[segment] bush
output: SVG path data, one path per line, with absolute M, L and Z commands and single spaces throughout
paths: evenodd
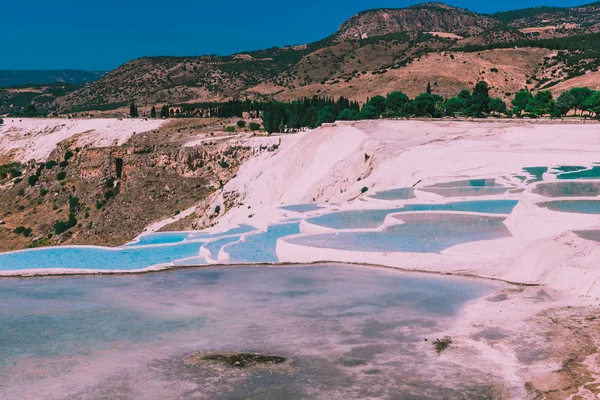
M 42 196 L 46 196 L 44 195 L 48 194 L 49 191 L 46 189 L 42 188 L 41 190 L 40 188 L 40 195 Z
M 68 161 L 64 160 L 66 161 L 61 161 L 59 165 L 61 168 L 65 168 L 69 165 Z
M 219 161 L 219 165 L 223 168 L 226 169 L 224 168 L 229 168 L 230 165 L 224 160 L 220 160 L 222 161 Z
M 49 170 L 50 170 L 55 167 L 55 166 L 59 164 L 56 161 L 52 160 L 49 161 L 45 163 L 45 168 Z
M 80 204 L 79 198 L 77 197 L 69 196 L 69 208 L 70 212 L 72 212 L 76 210 L 76 209 Z
M 62 171 L 60 172 L 56 175 L 56 179 L 59 181 L 61 181 L 65 179 L 66 177 L 66 172 Z
M 233 126 L 229 126 L 225 127 L 225 132 L 227 133 L 231 133 L 235 132 L 235 127 Z
M 255 122 L 250 122 L 249 125 L 249 129 L 252 131 L 260 130 L 260 124 L 259 124 Z
M 368 191 L 368 188 L 366 187 L 364 187 L 361 189 L 361 193 L 364 193 Z
M 104 193 L 104 196 L 107 201 L 108 200 L 114 196 L 114 194 L 112 190 L 109 190 Z
M 64 158 L 64 160 L 67 161 L 71 158 L 72 158 L 74 154 L 73 153 L 71 150 L 69 150 L 65 153 Z
M 17 194 L 19 195 L 17 196 L 24 196 L 25 192 L 24 188 L 20 188 Z
M 32 175 L 28 177 L 28 182 L 30 186 L 35 186 L 39 179 L 40 178 L 36 175 Z
M 221 208 L 218 204 L 215 208 L 214 212 L 216 213 L 214 214 L 219 214 L 221 210 Z
M 246 124 L 246 121 L 242 120 L 238 120 L 240 121 L 237 121 L 237 126 L 240 128 L 245 128 Z

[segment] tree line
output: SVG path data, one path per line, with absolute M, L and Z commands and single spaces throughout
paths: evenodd
M 600 91 L 595 91 L 588 88 L 575 88 L 563 93 L 555 100 L 551 92 L 541 90 L 534 93 L 524 89 L 516 93 L 509 106 L 500 98 L 489 96 L 489 85 L 484 81 L 479 81 L 471 91 L 464 89 L 454 97 L 446 99 L 439 95 L 432 93 L 431 87 L 428 83 L 426 91 L 412 99 L 400 91 L 391 92 L 385 96 L 377 95 L 367 100 L 363 107 L 359 108 L 357 103 L 341 98 L 335 102 L 331 99 L 314 98 L 291 102 L 270 102 L 264 111 L 263 126 L 270 133 L 275 133 L 293 131 L 304 127 L 314 128 L 324 123 L 329 123 L 339 120 L 358 120 L 388 118 L 404 118 L 419 117 L 438 118 L 446 116 L 482 117 L 493 116 L 539 117 L 548 116 L 555 118 L 562 117 L 572 111 L 583 113 L 587 112 L 588 116 L 600 117 Z

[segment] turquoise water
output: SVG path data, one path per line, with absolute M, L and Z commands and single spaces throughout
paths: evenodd
M 549 182 L 539 184 L 533 189 L 533 193 L 548 197 L 589 197 L 600 196 L 600 182 Z
M 504 218 L 472 215 L 446 214 L 413 214 L 394 217 L 405 222 L 404 224 L 390 226 L 379 232 L 347 232 L 320 234 L 287 239 L 289 243 L 312 247 L 367 252 L 417 252 L 438 253 L 454 245 L 476 241 L 495 239 L 512 236 L 503 223 Z
M 249 235 L 246 237 L 244 242 L 228 246 L 224 249 L 230 256 L 230 262 L 240 263 L 251 262 L 277 262 L 278 258 L 276 254 L 276 243 L 279 238 L 284 236 L 293 235 L 299 233 L 299 222 L 294 223 L 273 225 L 269 226 L 267 232 Z
M 440 361 L 430 345 L 440 333 L 453 325 L 455 318 L 466 302 L 488 295 L 499 286 L 472 280 L 406 274 L 386 269 L 325 265 L 305 267 L 198 269 L 146 275 L 113 277 L 73 277 L 1 281 L 0 293 L 0 369 L 3 379 L 0 389 L 0 398 L 54 398 L 121 399 L 130 398 L 157 399 L 192 398 L 196 392 L 203 398 L 218 399 L 396 398 L 401 399 L 446 399 L 487 398 L 495 379 L 477 369 L 448 360 Z M 292 374 L 234 371 L 185 364 L 183 359 L 193 351 L 260 351 L 290 357 L 298 371 Z
M 198 255 L 202 242 L 169 245 L 138 248 L 134 247 L 113 249 L 98 247 L 55 247 L 35 249 L 9 253 L 0 254 L 0 270 L 46 269 L 51 268 L 82 269 L 113 270 L 132 270 L 141 269 L 159 264 L 169 263 L 175 260 Z
M 350 229 L 377 228 L 382 224 L 388 214 L 398 212 L 427 211 L 445 211 L 468 212 L 475 212 L 497 214 L 510 214 L 517 203 L 515 200 L 492 200 L 488 201 L 473 201 L 457 202 L 442 204 L 411 204 L 400 208 L 350 211 L 346 211 L 327 214 L 318 217 L 307 219 L 309 223 L 336 229 Z
M 426 192 L 434 193 L 444 197 L 472 197 L 479 196 L 496 195 L 505 194 L 511 187 L 479 187 L 475 186 L 473 187 L 465 187 L 445 188 L 441 188 L 427 187 L 419 189 Z
M 594 214 L 600 214 L 600 200 L 556 200 L 547 202 L 539 203 L 538 206 L 546 208 L 555 211 L 571 213 Z
M 150 234 L 139 237 L 139 241 L 126 244 L 127 247 L 136 246 L 146 245 L 163 244 L 175 243 L 184 241 L 190 234 L 190 232 L 161 232 L 159 233 Z
M 531 178 L 527 180 L 527 183 L 532 183 L 536 182 L 543 181 L 543 175 L 548 172 L 548 167 L 524 167 L 523 170 L 528 173 L 532 176 Z
M 415 198 L 414 188 L 397 188 L 399 189 L 394 189 L 378 192 L 368 197 L 375 199 L 384 200 L 399 200 L 410 199 Z
M 487 179 L 476 179 L 455 181 L 440 183 L 431 185 L 424 188 L 445 188 L 468 187 L 475 187 L 479 188 L 488 187 L 501 187 L 501 185 L 497 183 L 494 178 Z
M 291 205 L 279 207 L 280 208 L 284 210 L 297 212 L 301 213 L 313 211 L 323 208 L 315 204 L 299 204 L 297 205 Z
M 558 174 L 557 177 L 559 179 L 600 179 L 600 166 L 594 166 L 593 168 L 578 171 Z
M 228 237 L 216 240 L 205 245 L 204 248 L 208 249 L 211 253 L 211 257 L 216 260 L 220 251 L 222 247 L 230 243 L 240 240 L 241 236 L 237 234 L 237 236 Z
M 553 168 L 556 169 L 557 171 L 564 172 L 573 172 L 587 169 L 587 167 L 581 166 L 561 166 Z

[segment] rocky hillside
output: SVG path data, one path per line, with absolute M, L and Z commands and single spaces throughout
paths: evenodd
M 151 223 L 179 215 L 221 187 L 233 177 L 242 163 L 251 157 L 273 149 L 257 138 L 247 138 L 243 128 L 233 135 L 224 135 L 224 125 L 232 125 L 235 121 L 191 119 L 168 121 L 147 121 L 145 126 L 159 125 L 150 131 L 138 133 L 123 130 L 120 140 L 109 140 L 115 129 L 108 127 L 102 132 L 101 120 L 39 120 L 54 124 L 34 134 L 23 126 L 32 121 L 10 119 L 0 129 L 1 137 L 11 137 L 14 144 L 26 146 L 25 152 L 5 146 L 0 149 L 0 251 L 49 245 L 74 244 L 120 245 L 132 239 Z M 220 213 L 213 209 L 207 215 L 207 224 Z M 89 123 L 97 123 L 97 129 L 90 129 Z M 65 138 L 54 145 L 58 137 Z
M 135 100 L 139 105 L 172 104 L 206 101 L 220 101 L 235 98 L 264 98 L 287 99 L 300 95 L 309 96 L 325 93 L 332 96 L 344 95 L 357 100 L 365 99 L 368 95 L 349 82 L 370 78 L 369 93 L 384 93 L 390 86 L 378 87 L 379 76 L 395 70 L 406 71 L 414 64 L 439 56 L 460 54 L 460 58 L 471 58 L 482 51 L 510 48 L 533 48 L 528 69 L 504 76 L 506 81 L 494 83 L 500 93 L 513 91 L 514 87 L 534 89 L 553 86 L 596 71 L 599 63 L 600 43 L 599 39 L 600 23 L 599 3 L 573 8 L 544 7 L 489 15 L 484 15 L 438 3 L 427 3 L 403 9 L 380 9 L 361 12 L 342 24 L 336 33 L 316 43 L 237 54 L 231 56 L 165 57 L 140 58 L 127 63 L 85 87 L 63 95 L 42 107 L 63 112 L 118 109 Z M 426 80 L 438 81 L 438 91 L 445 93 L 458 87 L 471 87 L 472 76 L 484 75 L 479 63 L 464 62 L 463 68 L 469 80 L 459 80 L 446 88 L 442 79 L 435 79 L 443 65 L 424 65 L 418 70 L 430 70 Z M 411 80 L 423 86 L 424 76 L 412 75 Z M 397 90 L 403 89 L 407 82 L 398 82 Z M 541 51 L 548 58 L 538 59 Z
M 502 24 L 498 19 L 439 3 L 426 3 L 402 9 L 379 9 L 362 12 L 352 17 L 341 25 L 335 36 L 336 41 L 341 41 L 387 35 L 400 32 L 406 32 L 415 34 L 427 32 L 440 32 L 463 36 L 473 36 L 493 28 L 499 28 Z

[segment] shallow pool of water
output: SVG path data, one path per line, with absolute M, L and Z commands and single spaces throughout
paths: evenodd
M 487 201 L 475 201 L 455 202 L 443 204 L 410 204 L 403 207 L 391 209 L 378 209 L 336 212 L 308 219 L 309 223 L 336 229 L 348 229 L 377 228 L 382 224 L 388 214 L 398 212 L 429 211 L 442 211 L 473 212 L 497 214 L 510 214 L 517 203 L 515 200 L 491 200 Z
M 483 187 L 466 187 L 444 188 L 439 188 L 429 187 L 421 188 L 422 191 L 437 194 L 444 197 L 467 197 L 484 196 L 505 194 L 511 187 Z
M 476 241 L 496 239 L 511 236 L 509 231 L 503 223 L 504 218 L 472 215 L 446 214 L 410 214 L 394 217 L 403 221 L 403 224 L 390 226 L 381 231 L 373 232 L 347 232 L 322 234 L 303 236 L 290 239 L 286 239 L 289 243 L 311 247 L 366 252 L 417 252 L 438 253 L 454 245 Z
M 132 242 L 125 245 L 126 247 L 147 245 L 162 244 L 175 243 L 183 241 L 190 236 L 190 232 L 161 232 L 141 236 L 138 241 Z
M 53 247 L 28 250 L 0 254 L 0 270 L 48 269 L 53 268 L 80 269 L 113 270 L 132 270 L 141 269 L 155 265 L 169 263 L 175 260 L 198 255 L 203 242 L 194 242 L 188 243 L 184 242 L 179 244 L 164 245 L 147 247 L 134 247 L 111 248 L 79 246 L 69 247 Z
M 229 261 L 236 263 L 248 263 L 277 262 L 278 258 L 276 254 L 276 243 L 279 238 L 299 233 L 299 222 L 274 225 L 269 226 L 267 232 L 245 236 L 245 241 L 227 246 L 223 249 L 230 257 Z
M 600 242 L 600 230 L 583 230 L 579 231 L 575 231 L 576 234 L 582 238 L 588 240 L 598 242 Z
M 410 199 L 415 198 L 414 188 L 397 188 L 399 189 L 394 189 L 377 192 L 375 194 L 368 196 L 374 199 L 385 200 L 399 200 Z
M 538 206 L 546 208 L 555 211 L 571 213 L 594 214 L 600 214 L 600 200 L 555 200 L 553 201 L 538 203 Z
M 226 245 L 234 242 L 240 240 L 241 236 L 237 235 L 235 236 L 218 239 L 204 245 L 204 249 L 205 248 L 210 251 L 212 258 L 216 260 L 220 251 L 222 247 Z
M 546 197 L 591 197 L 600 196 L 600 182 L 566 182 L 554 182 L 540 183 L 533 189 L 533 193 L 539 194 Z
M 600 179 L 600 166 L 595 166 L 588 169 L 558 174 L 557 177 L 559 179 Z
M 161 232 L 143 235 L 136 241 L 128 243 L 123 247 L 131 247 L 145 245 L 165 244 L 181 242 L 187 240 L 193 240 L 212 239 L 228 235 L 241 234 L 256 230 L 256 228 L 250 225 L 242 224 L 224 232 L 210 233 L 203 231 L 187 231 L 183 232 L 179 231 L 175 232 Z
M 403 274 L 392 270 L 342 266 L 311 266 L 305 267 L 198 269 L 139 276 L 59 278 L 1 281 L 0 290 L 0 350 L 1 398 L 38 398 L 41 392 L 48 398 L 124 398 L 163 399 L 167 398 L 246 399 L 357 399 L 368 398 L 435 399 L 494 398 L 492 387 L 498 378 L 447 359 L 441 362 L 433 350 L 432 341 L 449 326 L 466 302 L 489 294 L 498 286 L 472 280 Z M 284 372 L 248 371 L 187 364 L 184 360 L 191 352 L 224 351 L 253 351 L 290 357 L 295 370 Z

